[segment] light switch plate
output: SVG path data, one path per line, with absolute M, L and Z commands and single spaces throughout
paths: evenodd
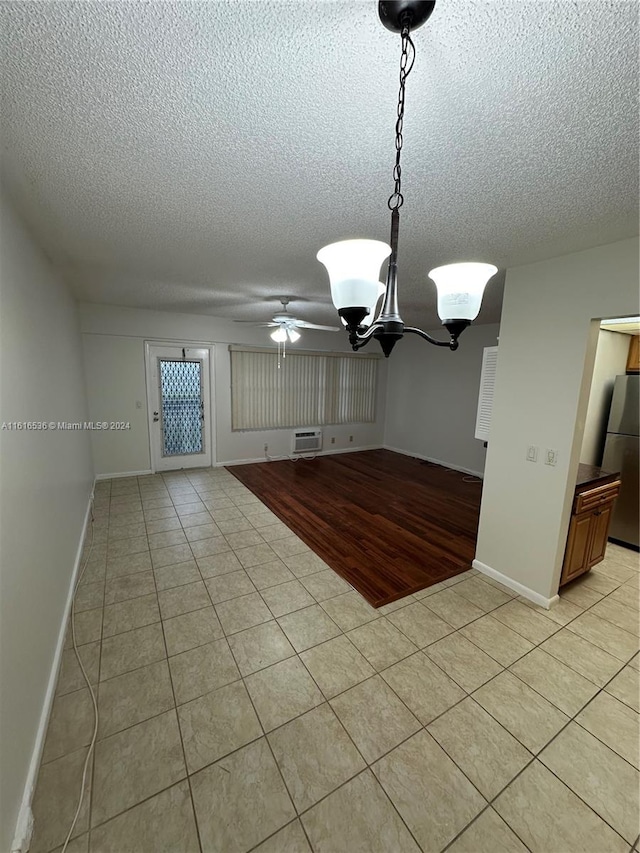
M 532 446 L 528 446 L 526 454 L 526 460 L 532 462 L 537 462 L 539 448 L 536 446 L 530 445 Z
M 545 465 L 555 466 L 557 463 L 558 455 L 558 451 L 555 449 L 546 449 L 545 454 Z

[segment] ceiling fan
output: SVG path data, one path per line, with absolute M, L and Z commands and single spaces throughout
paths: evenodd
M 282 310 L 276 312 L 270 322 L 262 323 L 256 323 L 252 321 L 246 321 L 240 320 L 235 322 L 253 323 L 251 324 L 261 327 L 273 327 L 275 331 L 271 333 L 271 337 L 275 342 L 297 341 L 300 337 L 299 329 L 305 329 L 327 331 L 340 331 L 339 327 L 321 325 L 310 323 L 306 321 L 298 319 L 288 310 L 288 304 L 290 301 L 290 297 L 279 297 L 282 306 Z

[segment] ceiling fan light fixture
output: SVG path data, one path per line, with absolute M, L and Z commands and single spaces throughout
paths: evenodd
M 378 13 L 384 27 L 401 35 L 400 80 L 395 128 L 395 162 L 393 170 L 394 189 L 387 202 L 391 213 L 391 232 L 389 244 L 378 241 L 360 239 L 337 242 L 324 247 L 316 255 L 328 271 L 333 302 L 346 327 L 353 351 L 363 348 L 372 338 L 378 339 L 385 356 L 389 356 L 396 342 L 407 333 L 415 334 L 434 345 L 458 349 L 458 336 L 479 313 L 484 287 L 497 268 L 488 264 L 454 264 L 436 268 L 429 274 L 436 283 L 439 315 L 449 333 L 449 341 L 437 340 L 418 328 L 405 326 L 399 311 L 397 288 L 397 274 L 400 209 L 403 205 L 401 157 L 404 139 L 403 132 L 406 80 L 414 65 L 415 47 L 410 34 L 429 18 L 436 4 L 434 0 L 379 0 Z M 379 297 L 378 288 L 379 269 L 385 258 L 389 258 L 384 301 L 379 315 L 374 319 L 375 306 Z
M 287 338 L 287 329 L 283 326 L 281 326 L 276 329 L 270 334 L 271 339 L 278 343 L 286 342 Z
M 288 328 L 286 331 L 290 342 L 293 343 L 299 340 L 301 336 L 299 332 L 292 328 Z

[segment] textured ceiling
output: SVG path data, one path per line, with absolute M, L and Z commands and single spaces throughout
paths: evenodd
M 400 39 L 379 25 L 375 2 L 3 2 L 0 9 L 3 88 L 3 170 L 12 196 L 47 252 L 82 300 L 268 320 L 282 295 L 295 295 L 290 307 L 301 318 L 317 323 L 335 323 L 324 270 L 314 256 L 325 243 L 355 235 L 388 240 L 387 198 L 390 192 Z M 417 61 L 407 87 L 400 257 L 400 303 L 406 323 L 437 326 L 433 286 L 425 274 L 432 267 L 457 260 L 486 260 L 504 268 L 637 234 L 638 174 L 637 36 L 639 11 L 636 2 L 524 2 L 440 0 L 428 24 L 415 33 Z M 494 323 L 499 317 L 502 275 L 489 284 L 481 321 Z

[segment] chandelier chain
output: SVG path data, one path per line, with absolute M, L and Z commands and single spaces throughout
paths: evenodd
M 396 157 L 393 171 L 394 191 L 388 199 L 388 206 L 390 210 L 397 210 L 403 205 L 404 199 L 401 189 L 401 179 L 402 175 L 401 164 L 401 155 L 403 144 L 403 127 L 405 103 L 405 90 L 406 80 L 413 67 L 415 56 L 415 47 L 410 35 L 410 22 L 405 20 L 401 32 L 401 38 L 402 48 L 401 52 L 399 80 L 400 84 L 398 99 L 395 143 Z

